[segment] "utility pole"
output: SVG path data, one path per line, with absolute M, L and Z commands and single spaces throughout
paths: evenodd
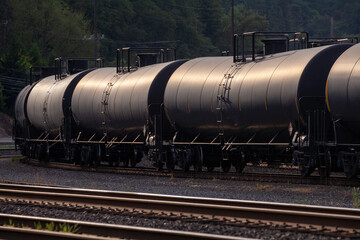
M 97 28 L 97 0 L 94 0 L 94 58 L 97 58 L 98 56 L 98 45 Z
M 334 20 L 333 16 L 331 16 L 330 21 L 330 36 L 331 38 L 334 37 Z
M 8 26 L 9 21 L 8 18 L 8 9 L 9 9 L 7 4 L 5 1 L 3 8 L 3 12 L 1 13 L 3 16 L 5 21 L 1 22 L 1 25 L 3 25 L 2 34 L 3 34 L 2 45 L 0 48 L 0 50 L 5 52 L 7 48 L 7 44 Z
M 233 35 L 234 37 L 234 0 L 232 0 L 231 5 L 232 3 L 231 8 L 231 39 L 230 37 L 232 44 L 232 54 L 235 54 L 234 49 L 235 45 L 234 47 Z

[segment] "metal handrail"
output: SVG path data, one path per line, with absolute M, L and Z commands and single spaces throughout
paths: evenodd
M 255 37 L 258 36 L 282 36 L 286 38 L 288 43 L 287 48 L 287 52 L 289 49 L 289 43 L 290 41 L 289 34 L 292 34 L 294 39 L 293 44 L 294 44 L 294 48 L 295 50 L 295 45 L 296 41 L 295 41 L 298 36 L 305 35 L 304 41 L 305 43 L 305 48 L 308 48 L 309 37 L 309 33 L 307 32 L 246 32 L 241 35 L 242 45 L 242 56 L 241 60 L 238 57 L 238 38 L 239 38 L 237 34 L 235 34 L 233 38 L 234 46 L 234 62 L 240 61 L 246 62 L 245 51 L 245 38 L 249 36 L 251 37 L 252 47 L 251 45 L 252 55 L 252 61 L 255 61 Z

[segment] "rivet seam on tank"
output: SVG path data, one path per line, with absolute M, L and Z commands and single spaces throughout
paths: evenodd
M 297 98 L 297 94 L 295 94 L 294 97 L 296 109 L 298 114 L 300 113 L 299 110 Z
M 328 92 L 329 82 L 331 80 L 328 79 L 326 83 L 326 90 L 325 94 L 327 107 L 329 112 L 331 112 L 331 110 L 329 102 Z
M 266 94 L 264 98 L 265 106 L 265 110 L 267 111 L 268 110 L 267 103 L 267 98 Z
M 306 124 L 302 116 L 303 115 L 300 115 L 299 107 L 298 106 L 297 95 L 296 93 L 294 97 L 296 109 L 298 114 L 300 118 L 300 121 L 305 125 Z

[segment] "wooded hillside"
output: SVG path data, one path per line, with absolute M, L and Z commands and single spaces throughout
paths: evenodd
M 178 58 L 188 58 L 212 55 L 220 55 L 222 50 L 229 50 L 231 46 L 231 0 L 73 0 L 2 0 L 0 7 L 0 76 L 13 77 L 25 79 L 30 65 L 53 65 L 54 58 L 58 56 L 85 57 L 91 57 L 95 56 L 94 43 L 94 28 L 96 24 L 98 43 L 98 50 L 97 55 L 105 58 L 106 65 L 114 65 L 116 48 L 128 46 L 164 46 L 177 48 Z M 247 31 L 308 31 L 313 37 L 346 36 L 357 36 L 360 31 L 360 1 L 341 0 L 235 0 L 235 32 L 240 33 Z M 0 91 L 0 110 L 4 108 L 2 102 L 3 98 Z

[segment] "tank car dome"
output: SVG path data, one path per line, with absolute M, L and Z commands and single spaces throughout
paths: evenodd
M 80 79 L 90 71 L 93 70 L 87 70 L 80 73 L 74 74 L 60 80 L 55 79 L 55 76 L 49 76 L 39 81 L 30 92 L 27 103 L 27 112 L 30 122 L 34 127 L 43 131 L 52 132 L 58 132 L 63 123 L 65 107 L 69 109 L 73 90 Z
M 332 65 L 341 53 L 352 45 L 347 44 L 342 45 L 335 45 L 281 53 L 267 56 L 245 64 L 241 63 L 234 64 L 231 57 L 209 57 L 193 59 L 179 67 L 171 77 L 166 88 L 164 101 L 168 118 L 176 128 L 185 130 L 189 133 L 196 135 L 200 133 L 216 134 L 219 130 L 219 125 L 229 134 L 248 137 L 265 129 L 268 133 L 261 133 L 266 138 L 270 138 L 280 131 L 288 128 L 290 122 L 295 123 L 301 114 L 305 114 L 306 110 L 316 103 L 314 99 L 323 98 L 322 108 L 324 104 L 325 88 L 328 73 Z M 271 139 L 261 139 L 260 141 L 268 141 Z
M 72 106 L 73 116 L 76 122 L 84 129 L 90 129 L 102 133 L 105 131 L 108 133 L 124 133 L 128 134 L 142 132 L 150 110 L 150 106 L 156 104 L 162 104 L 163 100 L 163 94 L 167 81 L 176 68 L 180 66 L 185 60 L 176 61 L 157 64 L 142 67 L 135 71 L 127 73 L 121 73 L 117 74 L 115 68 L 100 68 L 85 76 L 79 83 L 75 89 L 72 101 Z
M 35 85 L 37 83 L 35 83 L 31 85 L 28 85 L 21 90 L 16 99 L 15 104 L 15 119 L 17 124 L 21 127 L 25 127 L 25 124 L 28 119 L 27 114 L 26 107 L 28 96 L 31 90 Z
M 329 74 L 326 89 L 326 94 L 327 106 L 334 120 L 339 121 L 345 126 L 353 131 L 360 132 L 360 60 L 360 44 L 356 44 L 343 53 L 334 64 Z

